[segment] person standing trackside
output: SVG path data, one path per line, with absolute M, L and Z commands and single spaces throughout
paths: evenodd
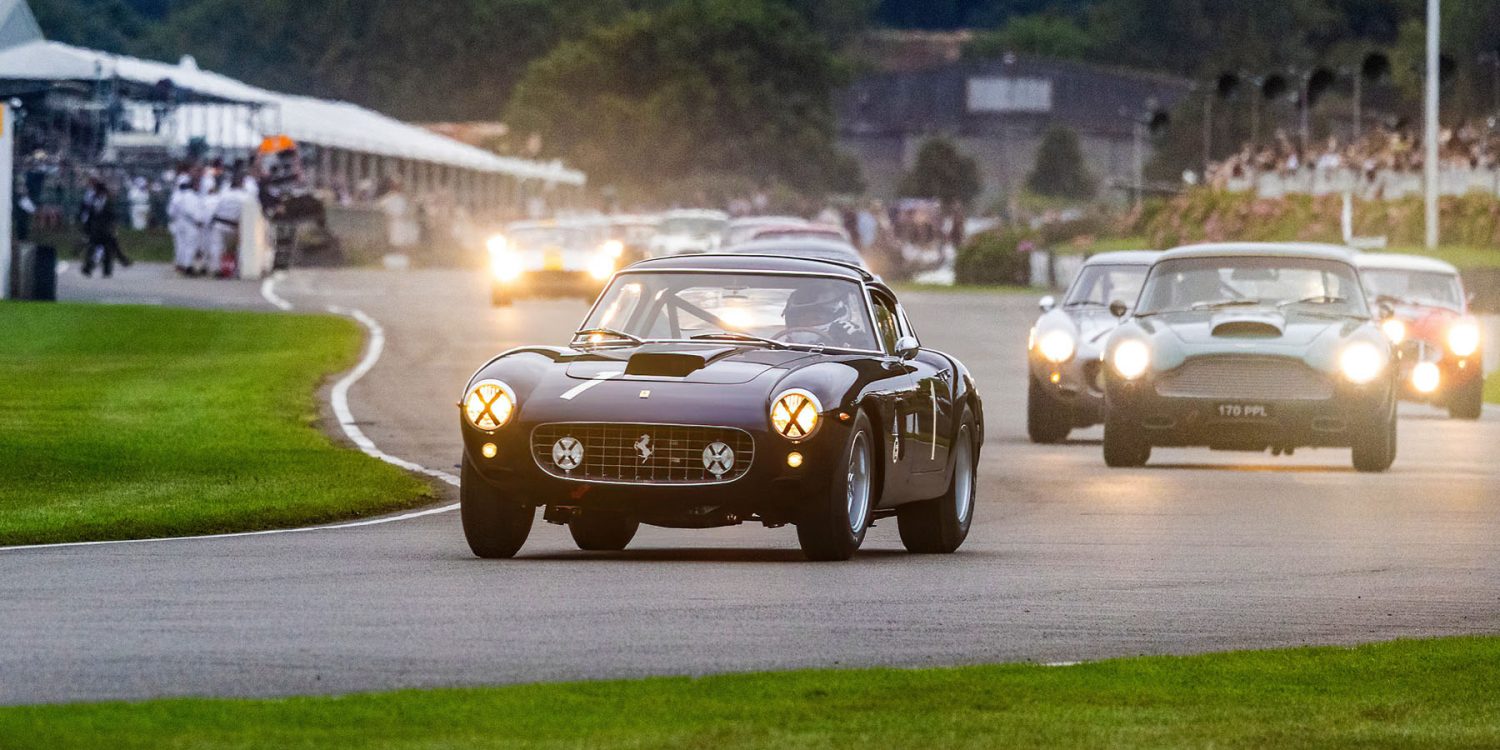
M 169 201 L 167 210 L 168 222 L 174 245 L 174 268 L 181 274 L 190 274 L 197 260 L 201 230 L 199 219 L 202 209 L 202 200 L 195 188 L 193 178 L 185 174 L 177 178 L 176 187 Z
M 86 247 L 82 270 L 84 276 L 91 276 L 97 257 L 102 266 L 102 277 L 107 278 L 112 276 L 115 260 L 123 267 L 128 267 L 132 262 L 123 252 L 119 244 L 117 233 L 117 208 L 104 181 L 96 177 L 91 178 L 89 188 L 84 197 L 79 216 L 86 238 Z
M 229 278 L 235 275 L 242 209 L 246 199 L 243 174 L 235 174 L 217 196 L 209 229 L 208 271 L 219 278 Z

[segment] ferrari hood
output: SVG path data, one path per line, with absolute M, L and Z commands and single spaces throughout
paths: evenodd
M 571 379 L 590 380 L 612 374 L 623 380 L 684 382 L 711 384 L 732 384 L 745 383 L 774 368 L 783 368 L 812 355 L 808 351 L 766 349 L 760 347 L 718 343 L 708 344 L 660 344 L 652 343 L 634 347 L 596 350 L 580 356 L 568 364 L 566 372 Z

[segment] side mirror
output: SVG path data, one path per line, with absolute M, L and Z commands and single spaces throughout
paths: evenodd
M 1394 317 L 1395 311 L 1391 304 L 1387 302 L 1380 302 L 1377 307 L 1377 314 L 1379 319 L 1383 321 Z
M 1118 318 L 1124 318 L 1129 311 L 1129 307 L 1127 303 L 1122 300 L 1117 299 L 1110 302 L 1108 309 L 1111 314 Z
M 896 343 L 896 354 L 902 361 L 913 359 L 918 353 L 920 349 L 920 345 L 916 338 L 909 336 L 902 336 Z
M 1042 313 L 1049 312 L 1054 309 L 1056 305 L 1056 301 L 1054 297 L 1050 295 L 1041 298 L 1039 302 L 1039 307 Z

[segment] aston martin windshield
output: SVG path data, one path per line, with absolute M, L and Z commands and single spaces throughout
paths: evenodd
M 1314 258 L 1274 257 L 1230 257 L 1177 258 L 1158 263 L 1149 274 L 1136 314 L 1147 315 L 1168 312 L 1253 307 L 1270 307 L 1317 313 L 1367 317 L 1368 310 L 1360 284 L 1352 267 L 1340 262 Z
M 1372 300 L 1441 307 L 1456 311 L 1463 310 L 1462 293 L 1458 278 L 1451 274 L 1438 272 L 1368 269 L 1361 274 L 1368 294 Z
M 861 286 L 853 281 L 834 278 L 764 274 L 726 273 L 637 272 L 620 274 L 606 290 L 581 330 L 591 342 L 603 343 L 613 339 L 627 341 L 626 336 L 649 340 L 694 341 L 718 340 L 767 345 L 819 346 L 866 350 L 878 349 Z
M 1136 301 L 1149 268 L 1143 265 L 1096 265 L 1084 267 L 1065 301 L 1066 306 L 1075 307 L 1106 306 L 1117 300 L 1133 305 Z

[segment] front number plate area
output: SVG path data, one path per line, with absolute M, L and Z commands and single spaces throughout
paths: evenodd
M 1216 405 L 1214 414 L 1221 419 L 1256 421 L 1270 419 L 1273 415 L 1268 405 L 1259 403 L 1239 402 L 1227 402 Z

